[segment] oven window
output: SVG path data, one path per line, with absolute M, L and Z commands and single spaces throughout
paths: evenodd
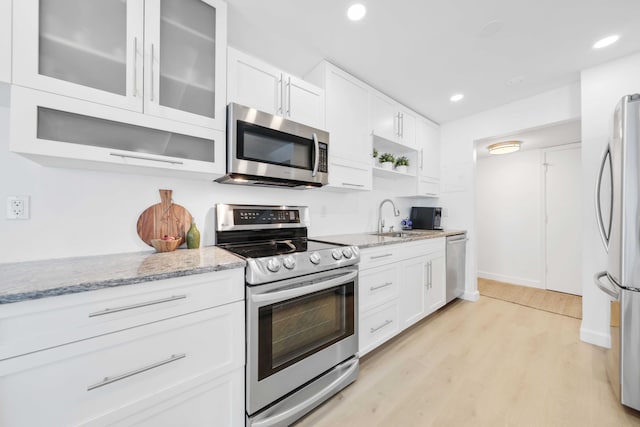
M 256 125 L 238 121 L 238 138 L 237 155 L 239 159 L 250 160 L 279 165 L 294 167 L 307 170 L 311 170 L 313 166 L 312 158 L 314 154 L 313 140 L 303 138 Z
M 259 318 L 258 381 L 263 379 L 345 338 L 354 334 L 354 282 L 350 283 L 271 305 L 259 308 Z

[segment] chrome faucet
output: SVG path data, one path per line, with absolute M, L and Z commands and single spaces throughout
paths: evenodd
M 387 202 L 391 203 L 392 206 L 394 211 L 394 216 L 397 216 L 396 217 L 400 215 L 400 211 L 397 209 L 395 205 L 391 199 L 385 199 L 380 203 L 378 211 L 378 233 L 382 233 L 384 228 L 384 220 L 382 219 L 381 212 L 383 205 Z

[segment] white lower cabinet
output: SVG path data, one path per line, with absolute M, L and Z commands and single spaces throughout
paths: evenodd
M 361 250 L 361 256 L 359 286 L 359 354 L 362 356 L 385 342 L 400 332 L 432 313 L 445 304 L 446 281 L 445 258 L 445 238 L 437 238 Z
M 137 322 L 132 322 L 133 327 L 30 353 L 0 361 L 0 399 L 2 406 L 0 426 L 84 426 L 129 425 L 162 426 L 244 425 L 243 375 L 244 359 L 244 300 L 234 297 L 235 301 L 216 301 L 220 305 L 137 326 Z M 208 274 L 214 288 L 216 274 Z

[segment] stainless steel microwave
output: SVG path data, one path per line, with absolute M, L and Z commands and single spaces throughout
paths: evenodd
M 247 184 L 296 188 L 305 188 L 320 187 L 328 183 L 328 157 L 329 133 L 287 119 L 234 103 L 229 103 L 227 110 L 227 174 L 215 181 L 230 184 Z

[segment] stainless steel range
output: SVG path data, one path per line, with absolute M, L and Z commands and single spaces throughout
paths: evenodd
M 359 251 L 357 247 L 336 245 L 307 239 L 309 216 L 308 207 L 292 206 L 259 206 L 218 204 L 216 208 L 216 239 L 218 245 L 246 259 L 246 337 L 247 351 L 246 380 L 246 402 L 247 426 L 287 426 L 329 398 L 356 379 L 359 367 L 357 355 L 357 300 Z

